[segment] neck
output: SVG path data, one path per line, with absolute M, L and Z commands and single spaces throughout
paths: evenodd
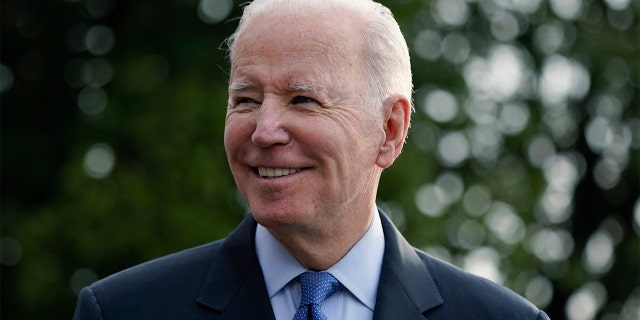
M 282 244 L 306 269 L 316 271 L 323 271 L 328 269 L 335 264 L 346 255 L 349 250 L 362 238 L 367 231 L 372 221 L 373 204 L 367 210 L 357 214 L 349 213 L 345 214 L 346 220 L 323 226 L 319 228 L 306 228 L 297 230 L 293 232 L 290 230 L 281 230 L 270 228 L 268 230 L 276 240 Z

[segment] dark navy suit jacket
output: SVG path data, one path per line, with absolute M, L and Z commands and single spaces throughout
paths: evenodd
M 257 258 L 254 242 L 256 221 L 249 215 L 227 238 L 151 261 L 120 272 L 94 283 L 81 291 L 73 319 L 243 319 L 274 319 L 261 268 Z M 502 319 L 548 319 L 546 314 L 516 294 L 488 280 L 471 275 L 453 266 L 433 258 L 414 248 L 406 241 L 385 215 L 381 213 L 381 218 L 385 240 L 385 249 L 374 315 L 374 320 L 434 319 Z

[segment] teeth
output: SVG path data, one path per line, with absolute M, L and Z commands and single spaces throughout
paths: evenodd
M 273 178 L 277 177 L 286 176 L 294 173 L 300 171 L 300 169 L 280 168 L 270 168 L 260 167 L 258 168 L 259 174 L 260 176 L 266 178 Z

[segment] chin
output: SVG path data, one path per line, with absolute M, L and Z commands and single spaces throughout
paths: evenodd
M 263 226 L 267 228 L 277 228 L 290 227 L 296 225 L 298 225 L 303 222 L 303 215 L 299 213 L 292 212 L 290 208 L 287 210 L 280 210 L 272 208 L 264 209 L 258 208 L 251 211 L 253 216 L 255 220 Z

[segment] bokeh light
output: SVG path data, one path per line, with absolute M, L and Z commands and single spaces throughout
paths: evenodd
M 463 207 L 468 214 L 472 216 L 480 216 L 484 214 L 491 206 L 492 202 L 492 196 L 490 190 L 482 185 L 478 184 L 469 187 L 464 194 L 463 201 Z
M 466 61 L 471 53 L 471 49 L 470 44 L 466 37 L 460 33 L 454 32 L 448 34 L 442 39 L 440 51 L 443 58 L 447 61 L 453 64 L 460 64 Z
M 513 102 L 504 104 L 500 110 L 499 115 L 499 128 L 504 134 L 509 135 L 516 135 L 520 133 L 528 126 L 530 119 L 530 114 L 529 107 L 525 103 L 519 102 Z
M 560 17 L 567 20 L 573 20 L 578 18 L 582 13 L 583 9 L 582 0 L 550 0 L 551 9 Z
M 81 90 L 78 96 L 78 106 L 85 114 L 90 115 L 96 115 L 102 112 L 105 108 L 107 104 L 107 94 L 102 88 L 90 87 L 86 87 L 82 90 Z
M 0 239 L 0 264 L 7 266 L 13 266 L 17 264 L 22 257 L 23 252 L 22 246 L 18 240 L 13 237 L 9 236 L 5 236 Z
M 99 279 L 95 272 L 89 269 L 84 268 L 80 268 L 74 272 L 70 279 L 70 285 L 73 292 L 77 295 L 85 286 L 89 285 Z
M 526 68 L 524 64 L 524 59 L 521 52 L 513 46 L 501 44 L 490 47 L 486 58 L 476 57 L 471 58 L 465 67 L 463 74 L 464 74 L 465 80 L 473 95 L 482 99 L 490 99 L 496 101 L 505 101 L 511 98 L 523 88 L 526 84 Z
M 614 241 L 611 235 L 604 231 L 597 231 L 591 235 L 587 242 L 583 256 L 583 263 L 586 270 L 593 274 L 602 274 L 610 270 L 615 261 Z
M 200 0 L 198 8 L 198 14 L 201 20 L 206 23 L 212 24 L 217 23 L 222 21 L 230 14 L 233 7 L 233 0 Z
M 627 320 L 631 320 L 640 318 L 640 287 L 637 287 L 629 296 L 629 297 L 625 302 L 621 309 L 620 315 L 620 319 Z
M 634 18 L 633 13 L 627 10 L 607 10 L 607 18 L 611 26 L 612 26 L 616 29 L 621 30 L 625 30 L 630 28 L 634 22 Z
M 536 28 L 534 35 L 534 43 L 537 49 L 546 54 L 550 54 L 554 53 L 558 51 L 565 41 L 565 31 L 564 26 L 562 22 L 558 20 L 553 20 L 549 22 L 541 25 Z
M 458 112 L 458 104 L 454 95 L 447 91 L 439 89 L 435 89 L 427 94 L 424 101 L 424 112 L 428 115 L 436 122 L 445 123 L 454 119 Z
M 538 135 L 530 139 L 532 140 L 528 143 L 527 154 L 529 163 L 535 167 L 540 168 L 551 159 L 556 155 L 556 148 L 554 142 L 548 137 L 544 135 Z
M 631 0 L 605 0 L 606 5 L 612 9 L 617 10 L 623 10 L 627 8 L 630 4 Z
M 461 176 L 455 172 L 451 171 L 445 171 L 440 173 L 436 180 L 436 186 L 443 192 L 444 198 L 444 202 L 449 205 L 450 205 L 458 201 L 461 197 L 464 191 L 464 182 Z
M 447 219 L 445 223 L 445 232 L 449 244 L 455 248 L 467 250 L 475 249 L 482 245 L 486 238 L 486 231 L 480 222 L 476 220 L 458 217 L 454 216 Z
M 13 73 L 10 68 L 3 64 L 0 64 L 0 94 L 1 94 L 7 91 L 12 87 L 13 83 Z
M 91 17 L 95 19 L 102 18 L 109 15 L 113 10 L 115 6 L 114 0 L 85 0 L 85 7 L 87 12 Z
M 549 304 L 553 297 L 553 285 L 551 281 L 547 278 L 540 275 L 536 275 L 530 279 L 525 290 L 524 295 L 525 297 L 537 306 L 541 308 L 545 308 Z
M 586 284 L 585 284 L 569 297 L 565 310 L 567 319 L 570 320 L 587 320 L 594 319 L 597 311 L 600 309 L 606 300 L 607 296 L 607 292 L 604 286 L 598 282 L 591 282 Z
M 435 60 L 441 56 L 441 48 L 442 38 L 438 32 L 431 30 L 427 29 L 419 32 L 414 41 L 414 45 L 413 46 L 414 50 L 418 56 L 426 60 Z
M 589 73 L 582 65 L 575 61 L 570 60 L 560 55 L 551 55 L 545 62 L 542 69 L 539 86 L 542 101 L 548 105 L 553 106 L 560 105 L 570 99 L 579 99 L 584 97 L 590 86 L 590 77 Z
M 471 251 L 465 256 L 463 264 L 464 270 L 491 280 L 497 283 L 502 283 L 504 279 L 504 275 L 500 272 L 500 258 L 496 250 L 491 247 L 481 247 L 483 248 L 478 248 Z
M 432 11 L 434 19 L 444 24 L 454 26 L 461 26 L 466 22 L 469 11 L 467 3 L 463 0 L 437 0 L 433 2 L 433 6 Z
M 489 210 L 484 220 L 486 227 L 501 241 L 506 244 L 513 245 L 517 244 L 524 238 L 526 231 L 525 223 L 510 205 L 500 202 L 495 202 Z
M 91 177 L 97 179 L 101 179 L 110 175 L 115 165 L 115 155 L 112 149 L 106 144 L 102 143 L 98 143 L 91 146 L 84 156 L 83 167 L 86 174 Z
M 515 16 L 508 12 L 504 11 L 500 11 L 493 15 L 491 21 L 491 31 L 493 36 L 498 40 L 506 42 L 513 40 L 520 33 L 520 29 L 519 22 Z
M 112 29 L 106 26 L 100 25 L 89 28 L 85 35 L 85 46 L 87 50 L 92 54 L 97 56 L 101 56 L 106 54 L 110 52 L 113 48 L 115 44 L 115 35 Z
M 442 165 L 449 167 L 456 167 L 461 165 L 469 156 L 470 150 L 469 142 L 464 134 L 460 132 L 449 132 L 442 136 L 438 144 L 438 155 L 440 158 Z
M 574 247 L 574 240 L 570 233 L 564 229 L 551 229 L 546 228 L 533 232 L 526 247 L 537 256 L 541 260 L 545 262 L 558 262 L 567 259 L 573 251 Z
M 416 206 L 422 213 L 428 216 L 435 217 L 442 215 L 446 206 L 446 195 L 444 191 L 436 185 L 430 184 L 425 184 L 419 188 L 416 192 L 415 198 Z

